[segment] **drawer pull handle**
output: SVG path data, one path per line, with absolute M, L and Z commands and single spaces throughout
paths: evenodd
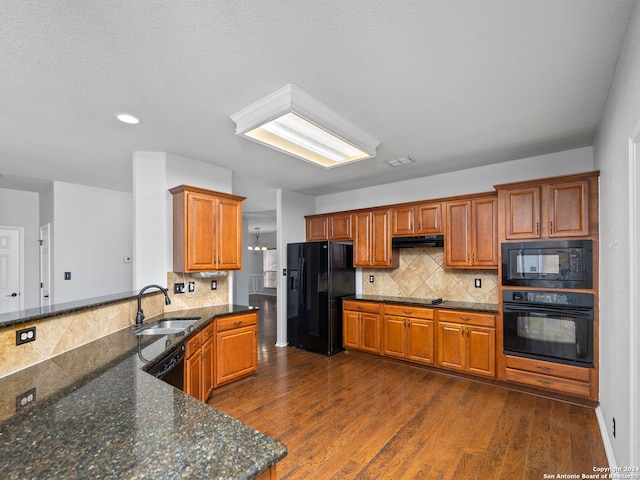
M 244 321 L 234 321 L 234 325 L 241 325 L 243 322 Z
M 200 344 L 200 342 L 198 341 L 194 342 L 192 344 L 193 347 L 198 347 Z
M 468 321 L 472 319 L 469 317 L 460 317 L 460 319 L 464 321 Z
M 553 385 L 553 382 L 549 381 L 542 380 L 538 379 L 537 382 L 544 385 Z
M 535 367 L 537 368 L 544 371 L 553 371 L 553 368 L 549 367 L 542 366 L 539 365 Z

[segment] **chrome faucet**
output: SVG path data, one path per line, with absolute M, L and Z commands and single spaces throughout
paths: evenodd
M 160 290 L 164 293 L 165 299 L 165 304 L 169 305 L 171 302 L 166 289 L 158 285 L 153 284 L 145 286 L 141 289 L 138 295 L 137 302 L 137 306 L 136 325 L 142 325 L 144 317 L 144 314 L 141 305 L 141 298 L 143 293 L 147 290 L 151 288 L 156 288 Z

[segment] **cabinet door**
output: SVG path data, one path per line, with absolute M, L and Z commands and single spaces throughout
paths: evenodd
M 408 325 L 408 358 L 413 361 L 431 365 L 434 364 L 434 324 L 432 320 L 422 320 L 410 319 Z
M 489 267 L 498 267 L 498 261 L 497 215 L 497 197 L 474 200 L 472 205 L 473 211 L 473 222 L 472 226 L 473 236 L 472 260 L 471 262 L 473 266 Z
M 371 211 L 371 260 L 370 265 L 375 266 L 391 266 L 392 262 L 392 241 L 390 219 L 391 221 L 391 213 L 390 209 L 379 209 Z
M 438 365 L 442 367 L 457 370 L 464 370 L 466 366 L 465 361 L 465 347 L 464 326 L 457 324 L 440 322 L 438 326 Z
M 469 373 L 491 377 L 495 376 L 495 329 L 472 326 L 466 327 L 467 359 L 467 369 Z
M 440 234 L 443 232 L 442 223 L 442 206 L 439 202 L 434 204 L 427 204 L 416 206 L 417 216 L 417 224 L 415 230 L 416 234 L 425 235 Z
M 257 328 L 254 326 L 248 326 L 217 333 L 216 354 L 216 379 L 215 386 L 220 385 L 250 374 L 257 371 Z
M 224 270 L 233 270 L 242 268 L 242 210 L 240 202 L 230 199 L 222 198 L 218 200 L 218 206 L 217 211 L 218 215 L 217 222 L 218 226 L 217 237 L 217 268 Z
M 550 184 L 549 189 L 549 237 L 558 237 L 589 236 L 588 180 L 574 182 L 558 184 Z
M 362 313 L 360 316 L 361 320 L 361 344 L 360 348 L 363 350 L 376 353 L 380 353 L 380 340 L 381 336 L 380 331 L 380 315 Z
M 414 220 L 415 210 L 414 206 L 401 206 L 393 208 L 393 236 L 414 235 Z
M 201 352 L 198 350 L 184 361 L 184 392 L 196 398 L 201 399 L 202 395 L 201 380 Z
M 369 212 L 359 212 L 354 215 L 355 220 L 353 253 L 354 257 L 354 266 L 370 266 L 370 254 L 371 246 L 370 233 L 371 227 L 370 225 L 371 221 Z
M 321 241 L 328 240 L 327 219 L 326 215 L 321 217 L 315 217 L 307 218 L 306 223 L 306 231 L 307 241 Z
M 187 268 L 190 270 L 212 270 L 216 269 L 216 199 L 206 195 L 189 192 L 187 194 L 188 211 L 187 226 L 188 263 Z
M 337 214 L 329 215 L 329 240 L 350 240 L 353 238 L 352 233 L 352 228 L 351 213 L 341 213 Z
M 384 355 L 405 358 L 407 350 L 406 319 L 401 317 L 384 315 L 384 334 L 383 351 Z
M 471 223 L 471 201 L 461 201 L 459 202 L 446 202 L 446 209 L 445 260 L 445 267 L 453 268 L 458 267 L 466 267 L 470 265 L 470 258 L 469 231 Z
M 202 358 L 201 381 L 201 391 L 202 395 L 201 400 L 206 402 L 213 390 L 214 386 L 214 382 L 215 372 L 214 368 L 215 364 L 214 347 L 214 341 L 212 337 L 204 343 L 202 347 Z
M 540 214 L 541 210 L 540 201 L 540 186 L 518 189 L 506 190 L 506 218 L 505 233 L 506 239 L 533 239 L 541 237 Z
M 343 316 L 343 346 L 346 348 L 360 348 L 361 343 L 360 340 L 360 313 L 349 311 L 344 311 Z

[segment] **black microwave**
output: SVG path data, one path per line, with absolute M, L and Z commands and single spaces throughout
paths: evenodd
M 558 241 L 517 242 L 502 244 L 502 286 L 519 286 L 553 288 L 591 289 L 593 285 L 593 265 L 592 240 L 562 240 Z

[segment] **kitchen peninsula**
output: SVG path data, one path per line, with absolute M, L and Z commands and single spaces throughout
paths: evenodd
M 181 339 L 176 335 L 137 337 L 126 328 L 0 379 L 0 465 L 5 478 L 179 478 L 273 478 L 276 463 L 286 456 L 287 450 L 284 445 L 151 376 L 142 369 Z M 202 322 L 253 311 L 252 307 L 222 305 L 171 313 L 171 317 L 186 314 L 201 316 Z M 60 390 L 56 386 L 60 383 L 66 386 Z

